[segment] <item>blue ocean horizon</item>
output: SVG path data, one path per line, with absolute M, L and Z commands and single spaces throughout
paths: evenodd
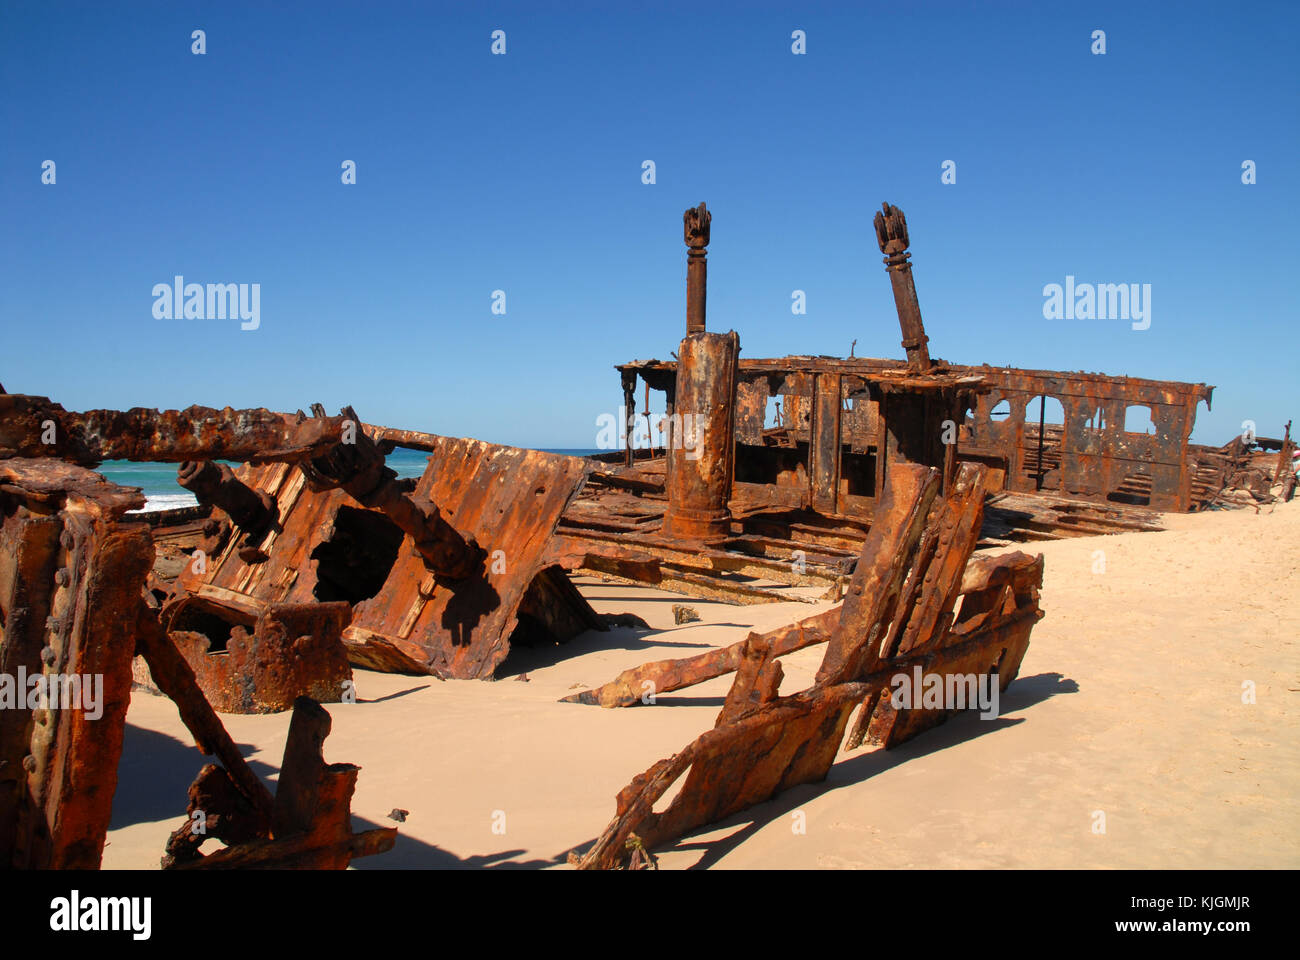
M 111 482 L 123 486 L 140 488 L 146 499 L 145 511 L 156 511 L 197 505 L 196 497 L 177 483 L 177 464 L 160 462 L 138 462 L 122 460 L 108 460 L 96 470 Z M 429 453 L 420 450 L 397 448 L 387 456 L 386 461 L 399 478 L 421 477 L 427 464 Z M 566 448 L 538 448 L 545 452 L 575 456 L 585 456 L 606 452 L 594 449 Z

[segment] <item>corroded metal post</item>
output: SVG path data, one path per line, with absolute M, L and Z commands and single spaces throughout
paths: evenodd
M 875 214 L 874 223 L 880 250 L 886 254 L 884 261 L 890 276 L 903 338 L 902 344 L 907 354 L 909 369 L 919 372 L 928 371 L 932 362 L 927 348 L 928 338 L 925 333 L 911 271 L 908 234 L 904 213 L 898 208 L 884 202 L 882 212 Z
M 710 237 L 711 214 L 707 210 L 705 203 L 701 202 L 697 207 L 686 210 L 684 214 L 684 236 L 688 251 L 687 278 L 687 335 L 703 333 L 706 329 L 707 247 Z
M 635 389 L 637 376 L 635 370 L 621 372 L 621 377 L 624 401 L 621 411 L 623 418 L 622 426 L 625 433 L 625 465 L 631 468 L 635 458 L 633 444 L 635 417 Z
M 1281 446 L 1273 479 L 1273 483 L 1281 482 L 1290 468 L 1291 451 L 1295 448 L 1291 438 L 1291 431 L 1292 421 L 1289 420 L 1285 426 L 1284 438 Z
M 688 335 L 680 344 L 674 412 L 680 422 L 672 425 L 665 489 L 669 500 L 662 531 L 665 536 L 704 542 L 721 540 L 730 535 L 730 513 L 728 508 L 734 471 L 734 441 L 739 339 L 734 330 L 724 334 L 702 332 Z

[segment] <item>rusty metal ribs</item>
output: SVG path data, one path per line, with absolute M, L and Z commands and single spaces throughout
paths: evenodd
M 514 631 L 525 621 L 561 639 L 603 624 L 562 574 L 550 547 L 559 518 L 584 481 L 591 466 L 581 459 L 466 440 L 406 432 L 401 441 L 430 451 L 429 464 L 419 481 L 397 481 L 373 448 L 381 431 L 357 431 L 356 450 L 294 466 L 281 464 L 242 468 L 241 481 L 277 504 L 278 518 L 258 546 L 266 559 L 251 564 L 230 545 L 210 559 L 204 571 L 186 570 L 178 580 L 180 589 L 229 622 L 251 625 L 269 605 L 345 600 L 353 607 L 342 637 L 351 663 L 366 668 L 464 678 L 490 678 L 507 654 Z M 431 538 L 430 517 L 446 535 Z M 471 557 L 467 575 L 458 577 L 465 557 Z
M 963 465 L 950 498 L 938 497 L 940 474 L 932 468 L 901 464 L 891 470 L 882 504 L 845 601 L 833 626 L 828 614 L 764 636 L 753 634 L 711 663 L 699 658 L 675 677 L 659 664 L 640 669 L 681 686 L 720 674 L 733 664 L 736 676 L 715 725 L 681 752 L 640 774 L 618 795 L 615 818 L 576 865 L 587 869 L 620 867 L 631 848 L 660 846 L 689 831 L 763 801 L 794 785 L 824 779 L 834 760 L 855 707 L 861 706 L 849 743 L 867 736 L 890 747 L 945 719 L 951 710 L 898 707 L 884 694 L 896 674 L 920 670 L 921 677 L 996 673 L 1000 689 L 1015 679 L 1039 611 L 1042 559 L 1016 553 L 967 566 L 979 530 L 985 484 L 985 468 Z M 781 653 L 824 640 L 828 646 L 814 685 L 799 693 L 780 697 Z M 631 671 L 584 701 L 620 705 L 640 676 Z M 686 778 L 680 791 L 660 814 L 652 807 L 682 775 Z M 954 605 L 961 596 L 960 613 L 954 618 Z

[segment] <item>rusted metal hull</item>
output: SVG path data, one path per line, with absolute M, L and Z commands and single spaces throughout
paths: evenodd
M 0 669 L 13 700 L 0 709 L 0 864 L 23 868 L 95 868 L 100 860 L 115 787 L 131 681 L 135 612 L 154 554 L 147 527 L 119 522 L 123 512 L 143 503 L 136 492 L 109 484 L 90 471 L 51 460 L 0 459 L 0 611 Z M 23 675 L 44 685 L 48 696 L 29 710 L 31 689 L 15 690 Z M 74 700 L 68 682 L 75 676 L 81 684 Z
M 249 565 L 229 543 L 201 574 L 188 571 L 178 580 L 183 590 L 209 603 L 225 607 L 231 620 L 255 618 L 270 604 L 347 600 L 353 612 L 343 637 L 351 662 L 371 668 L 465 678 L 490 678 L 506 656 L 523 608 L 535 617 L 554 611 L 551 623 L 561 640 L 572 633 L 561 622 L 599 628 L 600 622 L 577 592 L 563 592 L 553 581 L 534 586 L 538 578 L 551 579 L 550 541 L 561 515 L 582 484 L 591 465 L 580 459 L 466 440 L 426 435 L 430 465 L 408 496 L 415 504 L 436 504 L 446 524 L 477 542 L 485 559 L 471 577 L 445 580 L 429 569 L 410 536 L 377 509 L 364 507 L 341 489 L 313 491 L 301 471 L 285 463 L 241 470 L 242 481 L 271 497 L 278 507 L 277 521 L 257 547 L 268 559 Z M 558 607 L 567 607 L 567 621 L 559 615 Z
M 341 868 L 353 857 L 391 848 L 392 829 L 352 836 L 348 806 L 357 769 L 344 764 L 326 768 L 319 760 L 320 723 L 295 738 L 292 730 L 279 790 L 274 800 L 249 767 L 201 691 L 193 670 L 168 638 L 155 610 L 145 604 L 145 586 L 155 554 L 149 525 L 125 520 L 125 512 L 144 503 L 138 491 L 113 485 L 84 468 L 49 459 L 10 458 L 0 464 L 0 866 L 31 869 L 95 869 L 100 865 L 116 785 L 132 679 L 132 657 L 140 650 L 159 689 L 173 699 L 201 751 L 219 758 L 222 766 L 208 765 L 191 795 L 192 803 L 211 804 L 222 837 L 235 845 L 213 857 L 212 865 L 258 865 Z M 259 631 L 291 646 L 332 616 L 336 647 L 343 609 L 317 604 L 310 610 L 277 608 L 259 624 Z M 179 853 L 195 863 L 203 835 L 188 819 Z M 14 679 L 25 675 L 41 682 L 23 686 L 23 702 L 14 701 Z M 292 658 L 263 666 L 273 671 L 293 662 Z
M 276 802 L 248 766 L 200 689 L 194 670 L 167 636 L 157 604 L 166 591 L 151 575 L 156 555 L 150 524 L 126 516 L 145 503 L 139 491 L 110 484 L 97 474 L 59 459 L 11 456 L 30 442 L 32 415 L 44 417 L 38 451 L 93 463 L 104 456 L 135 456 L 172 461 L 233 453 L 294 459 L 318 453 L 340 438 L 342 423 L 327 418 L 299 430 L 300 420 L 259 411 L 175 412 L 137 411 L 64 415 L 46 400 L 0 394 L 0 444 L 15 444 L 0 451 L 0 865 L 13 868 L 98 868 L 111 812 L 137 650 L 143 655 L 154 684 L 175 702 L 198 747 L 221 762 L 205 769 L 205 797 L 223 795 L 269 842 L 284 834 L 285 842 L 274 847 L 274 862 L 282 866 L 341 867 L 350 857 L 390 848 L 392 830 L 351 837 L 347 809 L 356 770 L 329 768 L 319 776 L 282 779 L 282 788 L 317 797 L 319 802 L 297 804 L 298 819 L 278 826 Z M 255 622 L 256 644 L 243 661 L 241 682 L 277 692 L 300 685 L 303 663 L 318 671 L 332 647 L 338 669 L 346 670 L 339 634 L 348 610 L 346 604 L 313 604 L 308 608 L 275 606 Z M 227 862 L 245 854 L 241 846 L 224 852 Z M 195 662 L 201 671 L 209 666 L 207 649 Z
M 347 417 L 301 419 L 262 408 L 237 410 L 192 406 L 182 411 L 135 408 L 127 411 L 94 410 L 81 413 L 71 412 L 43 397 L 0 393 L 0 457 L 55 457 L 91 467 L 109 459 L 168 462 L 226 459 L 255 462 L 300 460 L 322 454 L 341 441 Z
M 626 706 L 636 683 L 657 677 L 675 689 L 734 669 L 736 677 L 714 727 L 677 754 L 652 766 L 618 794 L 615 818 L 576 865 L 587 870 L 623 866 L 632 847 L 652 848 L 764 800 L 794 785 L 823 779 L 834 761 L 854 709 L 861 706 L 851 743 L 866 731 L 889 747 L 943 720 L 952 710 L 895 709 L 886 691 L 901 671 L 921 670 L 922 676 L 997 671 L 1000 689 L 1015 679 L 1033 624 L 1041 617 L 1037 591 L 1042 571 L 1041 559 L 1015 554 L 967 568 L 980 524 L 986 476 L 982 467 L 964 466 L 949 498 L 937 497 L 941 481 L 935 469 L 900 465 L 894 470 L 843 606 L 796 628 L 748 638 L 741 644 L 679 665 L 653 664 L 627 673 L 582 701 Z M 824 639 L 828 646 L 813 686 L 793 696 L 779 697 L 782 652 Z M 683 774 L 684 786 L 661 813 L 654 805 Z M 960 621 L 953 623 L 953 606 L 963 596 Z
M 168 636 L 194 672 L 198 684 L 213 707 L 220 712 L 243 714 L 280 712 L 290 709 L 298 696 L 306 696 L 318 702 L 340 702 L 350 693 L 352 674 L 341 635 L 351 616 L 351 607 L 342 602 L 268 605 L 250 628 L 236 624 L 220 649 L 213 651 L 213 638 L 195 630 L 172 630 Z M 170 619 L 185 622 L 207 605 L 187 595 L 165 612 Z

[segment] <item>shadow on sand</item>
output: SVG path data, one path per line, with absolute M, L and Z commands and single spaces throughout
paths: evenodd
M 1000 717 L 981 721 L 976 711 L 967 711 L 891 750 L 874 749 L 854 755 L 833 764 L 825 780 L 818 783 L 800 785 L 785 791 L 773 799 L 741 811 L 723 820 L 706 825 L 685 836 L 667 850 L 678 851 L 701 850 L 704 855 L 688 869 L 697 870 L 710 868 L 764 827 L 824 794 L 863 781 L 912 759 L 949 748 L 1024 722 L 1026 718 L 1009 718 L 1006 713 L 1025 709 L 1059 694 L 1077 693 L 1079 688 L 1076 682 L 1057 673 L 1046 673 L 1017 679 L 1002 693 L 999 703 Z M 698 835 L 732 827 L 743 827 L 722 837 L 709 841 L 692 840 Z M 595 843 L 593 839 L 573 849 L 582 856 Z M 629 771 L 629 781 L 639 771 Z

